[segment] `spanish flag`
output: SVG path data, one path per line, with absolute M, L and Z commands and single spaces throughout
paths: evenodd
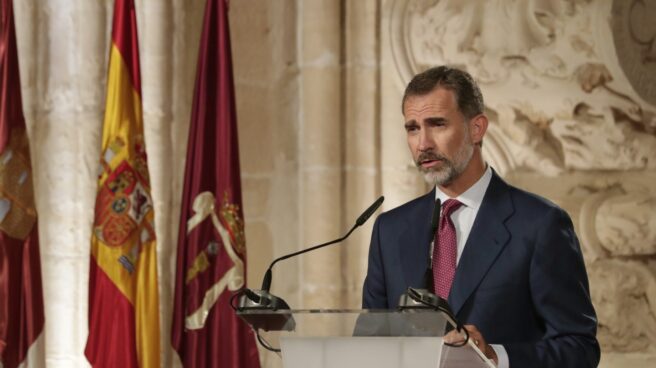
M 160 367 L 158 287 L 157 282 L 157 263 L 153 205 L 150 193 L 150 184 L 143 130 L 139 59 L 135 10 L 133 0 L 115 0 L 112 39 L 109 61 L 106 102 L 102 139 L 101 168 L 97 192 L 94 223 L 92 232 L 89 295 L 89 335 L 85 351 L 85 355 L 93 367 Z

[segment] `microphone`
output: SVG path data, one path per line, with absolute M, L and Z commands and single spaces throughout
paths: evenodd
M 384 196 L 381 196 L 360 215 L 351 229 L 343 237 L 324 243 L 286 255 L 276 258 L 270 265 L 265 273 L 262 284 L 261 290 L 269 292 L 272 279 L 272 267 L 278 262 L 302 254 L 342 241 L 349 237 L 352 232 L 358 227 L 363 225 L 380 206 L 384 200 Z
M 371 217 L 384 201 L 384 196 L 381 196 L 360 215 L 351 229 L 343 236 L 337 239 L 295 252 L 279 257 L 273 260 L 264 275 L 262 283 L 261 290 L 249 290 L 244 292 L 246 298 L 242 298 L 239 309 L 290 309 L 286 302 L 282 299 L 275 296 L 269 293 L 272 280 L 272 269 L 274 265 L 280 261 L 290 258 L 333 244 L 340 242 L 348 238 L 357 227 L 361 226 Z
M 438 198 L 436 198 L 431 220 L 431 230 L 430 235 L 433 240 L 433 248 L 437 245 L 435 241 L 437 234 L 439 224 L 441 205 L 441 200 Z M 433 255 L 429 253 L 428 262 L 428 266 L 425 273 L 425 284 L 427 289 L 432 292 L 434 288 L 434 286 L 431 257 Z

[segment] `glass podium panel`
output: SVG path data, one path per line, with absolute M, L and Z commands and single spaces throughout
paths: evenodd
M 251 309 L 241 311 L 237 314 L 258 333 L 263 343 L 272 348 L 280 348 L 284 368 L 338 368 L 361 367 L 393 368 L 406 367 L 418 368 L 453 367 L 473 368 L 494 367 L 473 344 L 458 348 L 451 348 L 443 344 L 443 336 L 449 325 L 443 313 L 425 309 L 414 309 L 402 311 L 376 310 L 265 310 Z

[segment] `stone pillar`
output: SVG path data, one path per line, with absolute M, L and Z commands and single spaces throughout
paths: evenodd
M 87 337 L 89 243 L 94 206 L 105 89 L 105 80 L 108 50 L 108 20 L 111 15 L 104 3 L 81 2 L 73 5 L 66 1 L 55 1 L 44 3 L 37 1 L 15 1 L 15 18 L 24 108 L 32 155 L 36 205 L 38 214 L 45 315 L 46 364 L 50 367 L 86 366 L 87 362 L 82 353 Z
M 343 184 L 341 170 L 343 155 L 342 137 L 345 118 L 342 113 L 341 93 L 343 88 L 340 63 L 341 55 L 341 3 L 333 0 L 310 0 L 298 2 L 298 21 L 300 85 L 299 112 L 299 204 L 300 249 L 338 237 L 343 233 L 341 205 Z M 303 307 L 312 308 L 339 307 L 343 305 L 341 289 L 342 269 L 339 245 L 308 254 L 300 258 Z
M 259 289 L 264 272 L 274 258 L 298 250 L 300 246 L 299 215 L 299 156 L 298 152 L 299 132 L 299 95 L 297 49 L 297 5 L 295 0 L 264 2 L 257 0 L 231 1 L 229 11 L 238 125 L 242 187 L 248 262 L 247 285 L 251 288 Z M 282 297 L 293 307 L 301 306 L 299 288 L 299 260 L 290 260 L 276 266 L 273 272 L 272 292 Z M 281 367 L 280 357 L 260 348 L 262 367 Z
M 361 213 L 381 194 L 380 177 L 380 113 L 379 22 L 380 3 L 376 0 L 366 1 L 350 0 L 344 3 L 345 23 L 343 31 L 345 53 L 344 74 L 345 81 L 344 96 L 344 131 L 342 143 L 344 147 L 344 163 L 343 167 L 344 195 L 343 217 L 341 223 L 343 229 L 350 227 Z M 361 306 L 362 283 L 366 272 L 369 240 L 375 218 L 375 214 L 363 227 L 357 230 L 342 246 L 342 261 L 345 270 L 344 275 L 345 300 L 342 307 L 357 308 Z
M 299 245 L 298 162 L 298 78 L 296 33 L 296 3 L 291 0 L 269 3 L 254 0 L 230 2 L 231 36 L 233 55 L 240 153 L 243 201 L 246 229 L 248 264 L 247 282 L 250 287 L 259 289 L 265 270 L 274 258 L 297 250 Z M 272 292 L 282 297 L 295 307 L 299 305 L 298 292 L 298 264 L 291 261 L 276 266 L 273 273 Z

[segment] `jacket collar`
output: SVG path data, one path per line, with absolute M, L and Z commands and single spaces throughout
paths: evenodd
M 468 239 L 457 267 L 449 298 L 449 302 L 454 314 L 458 313 L 466 301 L 475 290 L 510 239 L 510 233 L 505 224 L 506 220 L 514 213 L 514 208 L 508 185 L 493 171 L 493 176 L 473 225 Z

